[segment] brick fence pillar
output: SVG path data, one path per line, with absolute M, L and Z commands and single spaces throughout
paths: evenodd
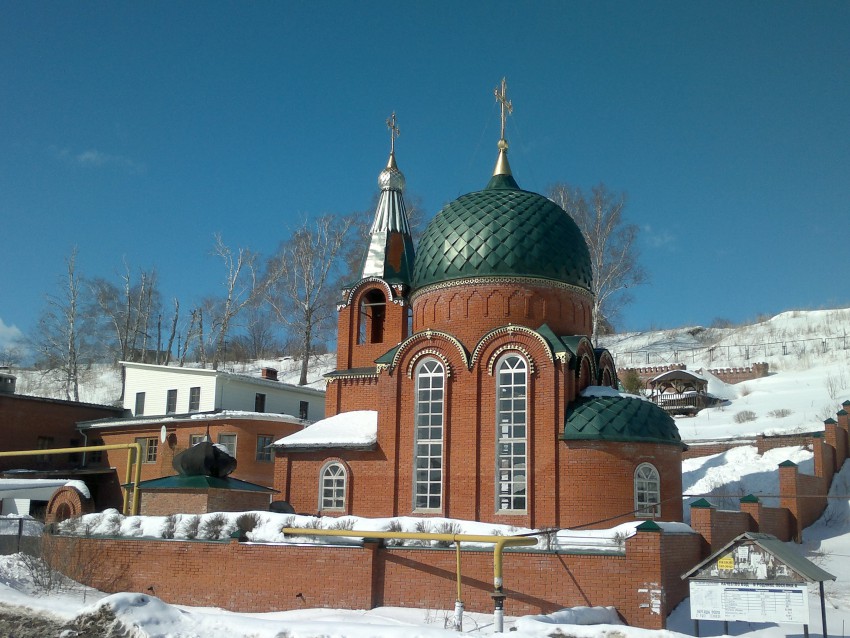
M 790 525 L 794 542 L 800 542 L 802 532 L 800 520 L 800 501 L 798 481 L 798 466 L 790 460 L 786 460 L 779 465 L 779 481 L 780 507 L 786 508 L 790 514 Z

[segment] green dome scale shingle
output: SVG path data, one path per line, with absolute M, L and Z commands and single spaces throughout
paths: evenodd
M 524 277 L 548 280 L 579 287 L 588 291 L 592 290 L 592 275 L 589 253 L 581 231 L 568 214 L 555 203 L 541 195 L 520 189 L 511 174 L 496 174 L 484 190 L 466 194 L 445 206 L 425 230 L 416 252 L 413 281 L 414 289 L 454 280 L 481 277 Z
M 619 442 L 643 442 L 667 444 L 682 446 L 682 442 L 674 419 L 661 408 L 653 403 L 637 398 L 618 396 L 594 396 L 580 398 L 570 406 L 567 416 L 562 440 L 585 440 Z

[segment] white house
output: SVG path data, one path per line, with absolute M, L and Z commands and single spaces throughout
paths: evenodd
M 281 382 L 277 380 L 277 371 L 271 368 L 263 368 L 261 377 L 216 370 L 157 365 L 122 361 L 125 371 L 124 408 L 134 416 L 151 416 L 174 415 L 219 411 L 238 411 L 292 415 L 300 419 L 314 421 L 324 418 L 325 391 Z

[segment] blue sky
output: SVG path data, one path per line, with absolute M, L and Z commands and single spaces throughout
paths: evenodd
M 268 255 L 304 216 L 369 208 L 390 146 L 385 120 L 394 109 L 401 129 L 396 154 L 411 196 L 417 196 L 430 216 L 458 195 L 485 187 L 494 163 L 500 123 L 492 89 L 507 75 L 514 114 L 507 123 L 511 166 L 521 188 L 541 192 L 558 180 L 587 188 L 599 182 L 628 195 L 627 219 L 641 227 L 641 259 L 652 280 L 635 291 L 635 301 L 623 314 L 621 328 L 636 330 L 708 323 L 719 316 L 738 322 L 787 309 L 850 305 L 846 228 L 850 210 L 850 2 L 418 2 L 412 3 L 180 2 L 0 2 L 0 210 L 4 271 L 0 279 L 0 338 L 32 328 L 49 292 L 57 292 L 67 254 L 77 245 L 79 274 L 114 278 L 126 262 L 134 269 L 157 269 L 164 298 L 178 297 L 184 309 L 221 289 L 223 269 L 210 253 L 216 231 L 229 243 Z

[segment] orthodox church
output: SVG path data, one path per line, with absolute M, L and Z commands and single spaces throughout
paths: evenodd
M 338 308 L 337 370 L 327 375 L 326 419 L 275 443 L 275 487 L 298 513 L 379 517 L 410 515 L 436 516 L 540 528 L 600 528 L 645 518 L 682 521 L 681 441 L 674 420 L 653 403 L 619 394 L 615 363 L 609 351 L 593 347 L 590 337 L 593 290 L 591 260 L 583 235 L 569 215 L 547 197 L 521 189 L 510 168 L 505 133 L 505 87 L 497 96 L 502 106 L 502 126 L 495 169 L 484 189 L 463 195 L 445 206 L 427 227 L 415 251 L 403 199 L 405 180 L 395 158 L 395 115 L 387 122 L 391 129 L 390 159 L 379 177 L 380 196 L 358 280 L 344 290 Z

